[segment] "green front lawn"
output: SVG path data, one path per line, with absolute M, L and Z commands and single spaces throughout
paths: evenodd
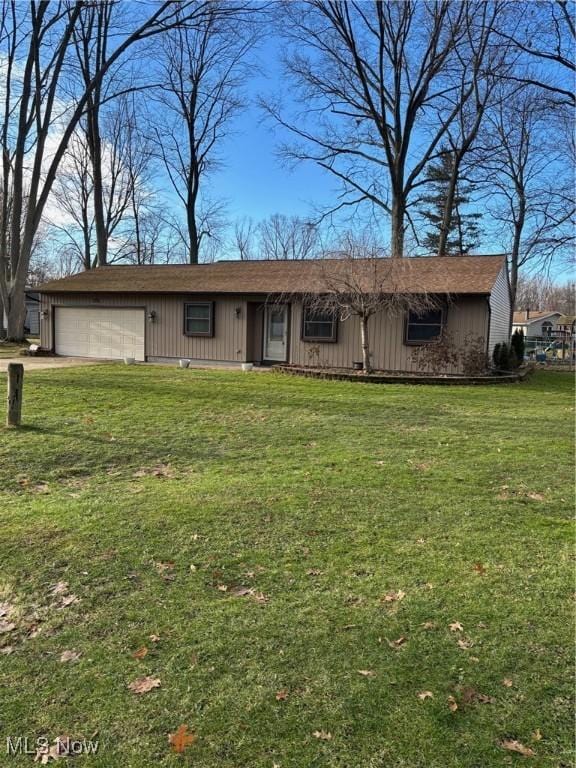
M 75 758 L 73 765 L 118 768 L 185 765 L 197 768 L 482 768 L 517 765 L 566 767 L 572 765 L 573 556 L 572 377 L 541 372 L 521 385 L 483 387 L 383 386 L 316 381 L 266 374 L 105 365 L 25 374 L 25 428 L 0 434 L 0 766 L 31 765 L 32 755 L 5 757 L 5 737 L 98 739 L 98 755 Z M 167 736 L 185 724 L 198 739 L 181 754 L 172 753 Z M 127 685 L 144 676 L 158 678 L 161 686 L 137 695 Z M 529 758 L 504 748 L 505 739 L 535 753 Z M 81 656 L 61 662 L 65 650 Z

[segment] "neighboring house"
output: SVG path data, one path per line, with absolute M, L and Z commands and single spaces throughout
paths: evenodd
M 141 361 L 168 361 L 186 357 L 198 362 L 319 364 L 329 367 L 349 367 L 362 359 L 358 317 L 343 320 L 313 311 L 306 303 L 306 297 L 323 291 L 322 276 L 329 270 L 342 270 L 346 260 L 331 259 L 318 261 L 235 261 L 196 265 L 114 266 L 102 267 L 45 284 L 41 289 L 41 346 L 62 355 L 117 359 L 129 356 Z M 456 344 L 462 349 L 471 338 L 482 339 L 489 355 L 496 343 L 509 340 L 510 296 L 505 257 L 493 256 L 477 257 L 407 258 L 393 262 L 395 286 L 408 293 L 429 293 L 439 297 L 442 307 L 423 318 L 376 315 L 370 319 L 369 330 L 374 369 L 419 371 L 413 353 L 415 346 L 435 343 L 443 329 L 449 331 Z M 382 259 L 382 269 L 390 270 L 390 260 Z
M 543 337 L 552 335 L 553 330 L 561 316 L 560 312 L 550 310 L 542 311 L 521 310 L 513 313 L 512 332 L 521 329 L 526 337 Z
M 40 296 L 36 289 L 27 288 L 25 299 L 26 303 L 25 334 L 32 337 L 38 337 L 40 334 Z M 0 301 L 0 339 L 5 334 L 6 326 L 6 319 L 1 300 Z

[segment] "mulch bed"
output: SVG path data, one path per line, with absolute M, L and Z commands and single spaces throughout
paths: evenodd
M 512 373 L 490 374 L 475 376 L 469 376 L 457 374 L 447 374 L 443 375 L 423 373 L 376 371 L 370 374 L 349 369 L 326 369 L 289 365 L 275 365 L 274 369 L 284 374 L 329 380 L 351 381 L 380 384 L 392 383 L 427 384 L 458 384 L 472 385 L 505 384 L 516 383 L 524 380 L 531 372 L 532 368 L 524 368 Z

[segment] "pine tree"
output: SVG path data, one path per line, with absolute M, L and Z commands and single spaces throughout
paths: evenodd
M 429 165 L 425 177 L 431 190 L 430 194 L 421 196 L 419 210 L 421 215 L 432 228 L 426 232 L 422 243 L 430 253 L 438 253 L 440 233 L 446 205 L 448 188 L 453 166 L 453 153 L 449 150 L 444 150 L 438 162 Z M 479 221 L 482 215 L 478 213 L 463 213 L 462 209 L 469 203 L 472 189 L 471 185 L 461 181 L 457 184 L 447 241 L 447 255 L 465 255 L 477 246 L 480 239 L 480 228 Z
M 512 336 L 511 341 L 511 346 L 514 350 L 519 364 L 523 361 L 524 357 L 525 349 L 525 342 L 523 330 L 521 328 L 516 330 Z

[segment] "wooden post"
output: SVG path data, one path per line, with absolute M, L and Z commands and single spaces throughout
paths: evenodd
M 8 427 L 16 427 L 20 425 L 21 421 L 22 402 L 24 373 L 24 366 L 20 363 L 9 363 L 8 368 L 8 385 L 7 408 L 7 416 L 6 423 Z

